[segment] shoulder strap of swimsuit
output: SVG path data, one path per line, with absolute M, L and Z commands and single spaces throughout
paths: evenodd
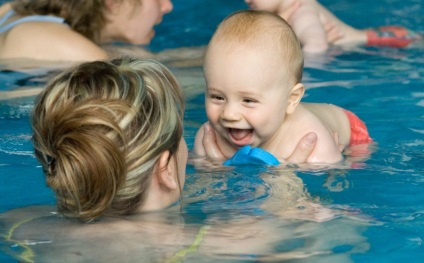
M 27 22 L 35 22 L 39 21 L 46 22 L 50 22 L 57 23 L 61 24 L 65 22 L 65 19 L 60 17 L 53 16 L 47 15 L 33 15 L 20 18 L 5 25 L 1 25 L 9 18 L 14 14 L 14 10 L 10 10 L 9 12 L 5 14 L 5 16 L 1 18 L 0 23 L 0 33 L 6 32 L 7 31 L 12 28 L 18 24 L 24 23 Z
M 8 19 L 14 14 L 15 14 L 14 10 L 12 9 L 10 9 L 4 16 L 0 18 L 0 26 L 3 25 L 4 22 L 8 20 L 6 19 Z

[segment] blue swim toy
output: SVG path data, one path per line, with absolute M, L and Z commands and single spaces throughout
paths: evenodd
M 223 164 L 225 166 L 232 166 L 255 165 L 268 165 L 272 166 L 279 165 L 280 163 L 277 158 L 276 158 L 270 153 L 260 148 L 253 148 L 247 145 L 238 150 L 230 159 L 226 160 Z

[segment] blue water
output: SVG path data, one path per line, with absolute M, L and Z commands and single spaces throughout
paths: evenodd
M 421 262 L 424 257 L 424 82 L 424 47 L 422 43 L 407 49 L 401 49 L 361 47 L 349 50 L 336 48 L 321 56 L 307 57 L 304 78 L 307 89 L 304 101 L 332 103 L 353 111 L 365 121 L 372 137 L 377 143 L 377 148 L 368 160 L 355 164 L 354 168 L 334 167 L 319 170 L 301 169 L 295 171 L 297 177 L 302 179 L 306 190 L 324 206 L 339 212 L 344 215 L 325 222 L 314 224 L 312 230 L 290 235 L 273 244 L 271 251 L 267 252 L 270 256 L 297 249 L 307 253 L 314 251 L 331 251 L 331 253 L 292 262 L 386 262 L 398 262 L 403 259 L 412 262 Z M 187 173 L 186 200 L 183 213 L 187 224 L 204 224 L 214 220 L 226 222 L 243 217 L 253 220 L 269 220 L 269 227 L 281 228 L 281 223 L 292 230 L 303 220 L 292 220 L 288 222 L 262 209 L 261 205 L 274 194 L 272 185 L 263 178 L 265 174 L 276 175 L 278 171 L 266 171 L 254 168 L 234 171 L 205 169 L 199 171 L 189 164 Z M 30 137 L 29 113 L 33 105 L 33 97 L 0 101 L 0 212 L 35 204 L 54 204 L 53 194 L 45 186 L 42 172 L 32 153 Z M 201 1 L 175 0 L 173 12 L 165 17 L 163 24 L 158 26 L 156 36 L 149 48 L 154 51 L 180 47 L 205 45 L 219 21 L 233 11 L 246 7 L 243 1 L 227 0 L 205 0 Z M 362 28 L 393 24 L 399 24 L 424 34 L 424 4 L 422 0 L 338 1 L 320 1 L 342 19 L 355 27 Z M 203 93 L 197 92 L 188 94 L 185 134 L 188 143 L 191 148 L 196 130 L 205 119 Z M 19 87 L 36 85 L 44 82 L 44 77 L 28 73 L 0 72 L 0 90 L 12 90 Z M 227 258 L 212 252 L 208 257 L 192 257 L 188 262 L 230 262 L 253 262 L 260 254 L 247 255 L 228 252 Z M 317 247 L 310 245 L 321 239 L 324 244 Z M 12 260 L 2 253 L 0 260 Z M 278 209 L 279 203 L 273 201 L 273 206 Z M 351 252 L 352 247 L 358 248 L 358 252 Z M 213 255 L 221 259 L 214 261 Z M 204 88 L 199 84 L 197 90 Z M 194 68 L 195 73 L 201 68 Z

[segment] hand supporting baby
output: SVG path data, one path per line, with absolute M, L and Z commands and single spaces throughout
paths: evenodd
M 305 135 L 299 142 L 296 147 L 294 151 L 285 161 L 288 163 L 305 163 L 307 159 L 314 149 L 316 145 L 317 139 L 317 135 L 312 132 Z M 202 142 L 206 154 L 206 158 L 212 161 L 222 161 L 226 159 L 219 148 L 216 141 L 216 137 L 215 133 L 208 122 L 204 124 L 204 134 Z

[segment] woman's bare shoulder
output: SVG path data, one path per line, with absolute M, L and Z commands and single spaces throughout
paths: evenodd
M 12 8 L 11 5 L 11 3 L 9 2 L 7 3 L 6 3 L 0 6 L 0 16 L 2 16 Z
M 74 31 L 66 25 L 48 22 L 30 22 L 20 24 L 1 36 L 2 44 L 0 47 L 0 58 L 29 58 L 43 60 L 78 61 L 88 61 L 107 58 L 106 52 L 93 42 L 82 35 Z

